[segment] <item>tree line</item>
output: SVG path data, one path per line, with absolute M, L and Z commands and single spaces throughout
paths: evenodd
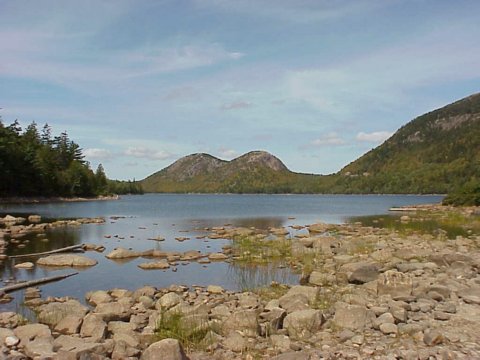
M 36 196 L 47 197 L 88 197 L 104 195 L 132 193 L 137 194 L 143 192 L 141 187 L 136 181 L 116 181 L 107 179 L 103 166 L 100 164 L 94 172 L 88 163 L 85 159 L 80 146 L 69 138 L 66 131 L 57 136 L 52 135 L 52 129 L 47 123 L 39 130 L 34 121 L 23 130 L 17 120 L 6 127 L 0 119 L 0 197 L 32 197 Z

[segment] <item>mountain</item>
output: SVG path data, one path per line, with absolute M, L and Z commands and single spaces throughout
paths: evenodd
M 252 151 L 230 161 L 222 160 L 207 154 L 194 154 L 181 158 L 171 165 L 141 181 L 143 189 L 147 192 L 171 192 L 184 193 L 188 192 L 209 193 L 299 193 L 310 192 L 323 176 L 296 173 L 292 172 L 276 157 L 266 151 Z
M 334 191 L 346 192 L 377 193 L 446 193 L 463 186 L 467 183 L 477 183 L 480 179 L 480 92 L 451 104 L 418 117 L 406 124 L 384 143 L 343 168 L 339 173 Z
M 296 173 L 289 170 L 278 158 L 264 151 L 252 151 L 228 162 L 206 154 L 193 154 L 180 159 L 171 165 L 141 181 L 144 190 L 148 192 L 247 193 L 451 193 L 460 190 L 462 194 L 466 188 L 478 189 L 480 181 L 480 93 L 478 93 L 413 119 L 382 144 L 346 166 L 336 174 L 326 176 Z

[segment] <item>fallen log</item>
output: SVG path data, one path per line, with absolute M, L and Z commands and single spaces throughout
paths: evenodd
M 26 254 L 24 254 L 9 256 L 10 259 L 15 259 L 19 258 L 32 257 L 39 256 L 48 255 L 56 253 L 66 252 L 79 249 L 84 247 L 84 244 L 80 244 L 78 245 L 74 245 L 62 248 L 49 251 L 45 252 Z
M 47 283 L 61 280 L 78 274 L 78 272 L 73 273 L 48 277 L 32 280 L 19 283 L 1 288 L 0 289 L 0 294 L 2 294 L 30 287 Z

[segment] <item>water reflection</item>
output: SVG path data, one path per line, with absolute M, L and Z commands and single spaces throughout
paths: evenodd
M 241 264 L 231 264 L 228 268 L 227 273 L 228 277 L 234 281 L 236 288 L 242 290 L 251 290 L 270 285 L 272 281 L 283 284 L 292 284 L 298 282 L 298 275 L 293 274 L 289 268 L 279 268 L 278 263 L 272 263 L 270 264 L 261 265 Z

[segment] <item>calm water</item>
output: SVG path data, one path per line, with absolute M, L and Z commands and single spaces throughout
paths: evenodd
M 96 259 L 99 263 L 95 267 L 79 270 L 80 274 L 62 281 L 41 286 L 43 296 L 62 296 L 69 295 L 82 299 L 85 292 L 98 289 L 124 288 L 135 289 L 144 285 L 163 287 L 173 284 L 198 285 L 218 284 L 228 289 L 236 290 L 269 283 L 273 280 L 285 283 L 295 283 L 298 277 L 287 269 L 278 269 L 274 267 L 247 267 L 235 266 L 222 262 L 204 265 L 193 262 L 178 266 L 178 271 L 142 270 L 136 265 L 150 260 L 139 258 L 126 261 L 113 261 L 106 259 L 105 255 L 118 246 L 139 250 L 158 249 L 169 251 L 199 250 L 203 252 L 220 251 L 222 246 L 229 244 L 228 240 L 195 239 L 196 236 L 209 234 L 203 228 L 228 224 L 236 226 L 263 228 L 310 224 L 315 222 L 342 223 L 352 217 L 388 213 L 389 207 L 426 203 L 441 202 L 442 196 L 383 195 L 194 195 L 149 194 L 141 196 L 125 196 L 117 201 L 104 201 L 18 205 L 0 205 L 0 213 L 19 215 L 39 214 L 49 219 L 91 217 L 105 217 L 106 223 L 102 225 L 92 224 L 79 227 L 55 229 L 47 233 L 48 242 L 42 242 L 32 237 L 24 249 L 8 247 L 8 255 L 45 251 L 65 246 L 82 243 L 103 244 L 106 248 L 105 253 L 87 252 L 86 256 Z M 38 266 L 31 270 L 19 270 L 12 268 L 12 263 L 6 262 L 2 270 L 2 280 L 12 279 L 19 280 L 69 273 L 72 269 L 54 270 Z M 15 308 L 21 300 L 22 292 L 16 292 L 16 302 L 0 306 L 0 310 Z M 177 242 L 174 237 L 191 237 L 191 241 Z M 166 241 L 158 242 L 147 239 L 159 236 L 165 237 Z M 112 235 L 108 240 L 104 235 Z

